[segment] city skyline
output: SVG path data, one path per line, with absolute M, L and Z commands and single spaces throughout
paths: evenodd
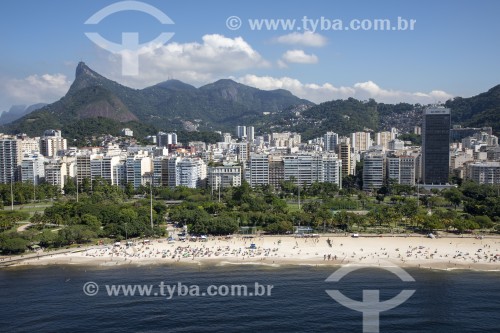
M 98 71 L 124 85 L 140 88 L 173 78 L 198 86 L 223 78 L 231 78 L 239 82 L 263 89 L 285 88 L 300 97 L 316 102 L 351 97 L 362 99 L 373 98 L 381 102 L 438 103 L 455 96 L 470 97 L 497 85 L 499 46 L 488 37 L 498 35 L 500 26 L 494 15 L 500 5 L 493 1 L 447 1 L 412 4 L 393 1 L 382 7 L 371 1 L 361 1 L 361 5 L 343 1 L 318 1 L 314 7 L 292 2 L 288 7 L 273 3 L 231 4 L 225 1 L 215 3 L 144 1 L 168 15 L 175 24 L 164 27 L 148 15 L 131 11 L 111 15 L 95 26 L 84 25 L 85 21 L 101 9 L 118 1 L 14 1 L 8 0 L 3 3 L 4 13 L 9 13 L 0 23 L 4 33 L 0 40 L 8 52 L 4 52 L 0 64 L 0 112 L 15 104 L 51 103 L 62 97 L 72 82 L 76 65 L 82 59 Z M 138 76 L 124 76 L 121 72 L 121 57 L 99 48 L 88 39 L 84 32 L 96 31 L 115 43 L 120 40 L 122 32 L 138 31 L 141 42 L 146 42 L 165 30 L 173 32 L 174 36 L 162 47 L 140 56 L 140 71 Z M 388 19 L 395 24 L 400 20 L 415 21 L 414 30 L 393 31 L 333 30 L 332 24 L 340 20 L 347 26 L 355 19 L 371 22 Z M 264 19 L 296 21 L 293 28 L 280 25 L 268 28 L 254 26 Z M 237 16 L 241 21 L 241 27 L 236 30 L 230 18 Z M 266 15 L 262 14 L 259 4 L 266 5 Z

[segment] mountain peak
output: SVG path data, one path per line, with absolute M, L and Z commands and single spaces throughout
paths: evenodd
M 75 79 L 70 88 L 69 93 L 71 95 L 77 91 L 88 87 L 95 86 L 104 86 L 113 85 L 117 84 L 94 71 L 83 62 L 79 62 L 78 66 L 76 68 L 75 75 Z
M 168 80 L 157 84 L 153 87 L 158 87 L 174 91 L 191 91 L 198 90 L 193 86 L 185 83 L 179 80 L 174 79 L 170 79 Z
M 95 72 L 86 65 L 85 62 L 79 62 L 75 73 L 75 78 L 78 78 L 84 76 L 89 76 L 95 78 L 97 78 L 101 76 Z

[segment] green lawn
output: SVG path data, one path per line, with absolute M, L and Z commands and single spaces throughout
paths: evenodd
M 41 202 L 39 203 L 31 203 L 20 205 L 14 205 L 14 210 L 19 210 L 25 212 L 27 212 L 33 215 L 37 212 L 41 214 L 43 214 L 44 210 L 48 207 L 51 207 L 53 204 L 53 202 Z M 11 210 L 11 205 L 7 205 L 2 209 L 6 211 Z
M 298 203 L 287 203 L 288 208 L 290 212 L 292 212 L 299 211 L 299 207 Z M 302 204 L 301 207 L 302 209 Z

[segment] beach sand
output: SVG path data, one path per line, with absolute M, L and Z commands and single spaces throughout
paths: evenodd
M 290 265 L 334 265 L 357 264 L 365 266 L 395 265 L 403 267 L 415 267 L 446 270 L 459 269 L 484 270 L 491 271 L 500 270 L 500 238 L 486 237 L 481 239 L 453 237 L 432 239 L 425 237 L 393 237 L 389 236 L 375 237 L 323 236 L 315 238 L 300 238 L 292 236 L 264 236 L 251 238 L 235 237 L 230 238 L 220 237 L 210 237 L 204 242 L 178 241 L 169 244 L 167 240 L 154 240 L 145 244 L 141 241 L 135 240 L 133 246 L 127 247 L 123 241 L 120 246 L 94 246 L 67 253 L 54 254 L 40 253 L 39 257 L 29 258 L 16 262 L 15 265 L 87 265 L 105 267 L 121 265 L 186 264 L 214 264 L 218 265 L 237 264 L 267 265 L 271 266 Z M 255 244 L 256 249 L 250 249 L 251 244 Z

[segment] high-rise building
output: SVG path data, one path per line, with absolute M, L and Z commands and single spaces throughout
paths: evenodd
M 246 138 L 247 136 L 247 128 L 244 126 L 237 126 L 236 131 L 237 137 L 240 139 Z
M 40 137 L 31 138 L 26 135 L 27 134 L 20 134 L 22 135 L 17 135 L 17 139 L 19 139 L 22 154 L 23 153 L 29 153 L 27 154 L 33 153 L 40 152 Z
M 167 133 L 159 131 L 156 137 L 156 145 L 159 147 L 166 147 L 169 145 L 177 145 L 177 134 L 175 133 Z
M 344 142 L 337 145 L 337 153 L 338 157 L 342 162 L 342 176 L 353 175 L 355 170 L 355 161 L 352 160 L 351 155 L 351 145 L 348 143 L 344 143 Z
M 415 157 L 408 155 L 401 155 L 399 156 L 393 155 L 387 157 L 387 178 L 393 180 L 398 184 L 414 186 L 416 177 L 415 168 Z
M 0 183 L 9 184 L 17 180 L 20 176 L 19 172 L 20 170 L 21 158 L 22 160 L 20 145 L 19 140 L 13 137 L 5 136 L 0 136 Z
M 94 158 L 90 161 L 91 169 L 91 180 L 93 181 L 98 178 L 101 178 L 109 182 L 109 184 L 117 184 L 117 181 L 115 179 L 115 167 L 120 161 L 120 156 L 105 156 L 99 155 Z
M 40 140 L 40 152 L 43 156 L 48 157 L 52 157 L 56 156 L 59 151 L 67 150 L 67 140 L 61 137 L 61 130 L 48 130 L 44 132 L 44 136 Z
M 369 132 L 354 132 L 356 133 L 351 133 L 351 139 L 350 141 L 351 145 L 356 151 L 361 152 L 367 151 L 372 145 L 372 141 Z
M 389 147 L 389 141 L 391 141 L 393 136 L 393 132 L 391 131 L 386 131 L 382 132 L 379 132 L 375 134 L 375 143 L 377 146 L 381 146 L 386 149 L 390 148 Z
M 66 184 L 67 176 L 67 164 L 59 160 L 52 160 L 47 164 L 45 166 L 45 179 L 46 183 L 51 184 L 49 185 L 58 186 L 62 190 Z
M 282 155 L 270 155 L 269 158 L 269 185 L 270 185 L 275 189 L 279 189 L 282 181 L 283 181 L 284 177 L 284 164 Z
M 307 185 L 317 182 L 321 183 L 326 182 L 334 183 L 341 187 L 341 169 L 342 161 L 338 159 L 336 153 L 313 153 L 311 154 L 289 155 L 283 156 L 284 166 L 284 180 L 289 181 L 294 181 L 296 185 L 300 186 Z
M 163 169 L 167 160 L 164 156 L 160 156 L 162 157 L 155 157 L 153 160 L 153 172 L 152 174 L 153 186 L 157 187 L 162 185 Z
M 335 151 L 339 140 L 338 139 L 338 134 L 333 132 L 328 132 L 323 136 L 324 150 L 324 151 L 328 152 L 331 151 Z
M 373 151 L 366 154 L 364 158 L 363 173 L 363 190 L 376 190 L 382 187 L 384 181 L 385 175 L 385 161 L 384 154 L 379 151 Z
M 226 143 L 231 143 L 232 137 L 231 139 L 231 134 L 229 133 L 224 133 L 223 136 L 223 142 Z
M 113 171 L 113 181 L 114 181 L 113 185 L 115 185 L 119 186 L 123 188 L 125 187 L 127 183 L 126 164 L 126 159 L 120 159 L 119 163 L 114 166 Z
M 246 142 L 236 143 L 237 158 L 239 163 L 243 163 L 244 165 L 248 159 L 250 150 L 249 147 L 249 143 Z
M 313 159 L 312 155 L 307 154 L 301 155 L 296 154 L 292 155 L 287 155 L 283 157 L 284 165 L 284 180 L 294 182 L 298 186 L 309 185 L 314 182 L 319 181 L 317 178 L 318 174 L 317 169 L 318 166 Z
M 156 145 L 159 147 L 166 147 L 168 144 L 168 134 L 164 132 L 161 131 L 157 133 L 156 138 Z
M 22 160 L 21 165 L 21 182 L 30 182 L 36 185 L 40 184 L 45 177 L 44 160 L 44 156 L 37 154 L 25 154 Z
M 322 157 L 323 166 L 322 175 L 322 182 L 333 183 L 337 184 L 342 189 L 342 160 L 339 159 L 336 154 L 330 153 L 328 154 L 323 154 Z
M 393 139 L 388 142 L 388 149 L 391 150 L 403 150 L 404 148 L 404 141 L 397 139 Z
M 450 158 L 450 130 L 451 120 L 450 109 L 442 107 L 433 107 L 424 109 L 422 133 L 422 175 L 424 184 L 444 184 L 448 183 Z
M 242 177 L 241 173 L 242 169 L 241 166 L 219 166 L 215 167 L 208 167 L 208 185 L 214 190 L 218 190 L 219 188 L 236 187 L 241 185 Z
M 264 154 L 250 154 L 250 157 L 248 161 L 248 166 L 245 177 L 250 186 L 254 187 L 264 185 L 269 185 L 269 159 L 268 155 Z
M 245 178 L 252 187 L 268 184 L 278 189 L 282 181 L 293 181 L 297 186 L 310 185 L 316 182 L 322 183 L 327 182 L 335 183 L 341 188 L 342 166 L 342 162 L 335 153 L 307 153 L 287 155 L 250 154 L 250 157 L 246 171 Z
M 255 138 L 255 130 L 253 126 L 248 126 L 247 129 L 247 141 L 252 144 Z
M 125 166 L 126 170 L 126 177 L 127 183 L 131 183 L 135 189 L 139 188 L 142 184 L 142 178 L 145 173 L 150 173 L 152 170 L 152 161 L 150 157 L 145 155 L 139 155 L 129 156 L 128 155 Z
M 169 144 L 176 145 L 177 145 L 178 142 L 177 138 L 177 134 L 175 133 L 169 133 L 168 136 L 168 140 Z
M 478 161 L 471 163 L 467 164 L 467 178 L 481 184 L 500 185 L 500 162 L 496 161 Z
M 178 163 L 177 168 L 179 168 L 179 186 L 184 186 L 189 188 L 193 188 L 202 187 L 205 182 L 207 174 L 206 164 L 199 158 L 184 158 Z
M 91 162 L 92 156 L 89 152 L 85 152 L 81 154 L 76 156 L 76 175 L 78 183 L 78 184 L 82 184 L 83 180 L 86 179 L 91 180 Z

